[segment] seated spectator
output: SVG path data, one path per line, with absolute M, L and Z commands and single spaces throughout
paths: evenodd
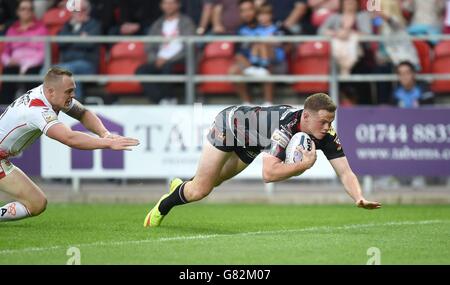
M 382 73 L 387 74 L 392 74 L 393 70 L 393 67 L 406 60 L 411 62 L 418 68 L 420 68 L 420 62 L 415 48 L 412 42 L 407 37 L 408 35 L 405 29 L 406 25 L 406 21 L 403 16 L 400 4 L 398 1 L 386 0 L 381 0 L 381 11 L 374 11 L 374 26 L 376 27 L 377 33 L 390 39 L 379 43 L 375 54 L 376 66 L 374 69 L 374 73 L 378 74 Z M 392 92 L 392 86 L 391 82 L 377 82 L 377 104 L 386 104 L 390 102 L 390 95 Z
M 365 34 L 372 34 L 372 20 L 369 13 L 360 10 L 359 0 L 341 0 L 340 12 L 329 17 L 319 29 L 319 34 L 324 35 L 332 36 L 332 54 L 338 64 L 341 74 L 346 75 L 346 74 L 355 73 L 367 74 L 371 72 L 373 67 L 374 61 L 372 52 L 367 44 L 359 44 L 358 35 Z M 360 104 L 371 104 L 370 87 L 368 83 L 355 83 L 353 87 L 356 86 L 357 94 L 362 95 L 359 99 Z M 347 88 L 345 83 L 340 85 L 343 88 Z
M 159 7 L 159 1 L 154 0 L 150 1 L 134 0 L 117 0 L 118 2 L 117 6 L 118 16 L 117 23 L 109 30 L 109 34 L 114 35 L 143 35 L 147 34 L 149 26 L 161 16 L 161 11 Z
M 0 0 L 0 35 L 4 35 L 9 27 L 17 18 L 16 13 L 18 0 Z
M 215 0 L 215 5 L 213 10 L 212 21 L 213 26 L 212 30 L 214 34 L 235 34 L 239 27 L 241 23 L 239 15 L 239 6 L 242 1 L 236 0 Z
M 410 3 L 410 7 L 412 7 L 412 13 L 413 15 L 408 30 L 409 34 L 414 35 L 436 35 L 441 34 L 443 23 L 443 19 L 445 4 L 445 0 L 429 0 L 425 1 L 421 0 L 408 0 Z M 432 42 L 436 43 L 435 41 Z
M 372 29 L 371 18 L 368 13 L 359 11 L 359 4 L 358 0 L 341 0 L 341 4 L 342 4 L 340 13 L 330 16 L 324 24 L 319 28 L 319 34 L 331 36 L 333 37 L 333 54 L 338 62 L 342 74 L 349 74 L 351 70 L 358 60 L 360 55 L 359 52 L 357 34 L 372 34 Z
M 262 43 L 257 42 L 251 45 L 249 60 L 252 66 L 244 70 L 244 75 L 269 75 L 269 68 L 271 64 L 277 64 L 282 63 L 285 59 L 285 54 L 283 49 L 280 44 Z M 272 21 L 272 5 L 264 4 L 259 8 L 257 17 L 258 21 L 258 25 L 254 33 L 257 36 L 263 37 L 276 35 L 278 30 Z
M 310 14 L 309 8 L 307 4 L 307 0 L 255 0 L 255 3 L 258 8 L 264 4 L 268 4 L 272 6 L 273 12 L 273 20 L 276 26 L 286 34 L 315 34 L 315 30 L 311 24 Z
M 235 64 L 230 69 L 230 74 L 237 75 L 244 75 L 242 74 L 257 76 L 265 75 L 269 74 L 268 70 L 262 67 L 260 63 L 267 64 L 269 61 L 269 55 L 274 55 L 273 47 L 266 44 L 260 44 L 242 43 L 238 49 L 238 51 Z M 258 28 L 262 33 L 266 28 L 271 26 L 270 21 L 270 17 L 266 15 L 262 17 L 265 23 L 270 25 L 260 27 L 256 19 L 256 6 L 252 0 L 240 0 L 240 16 L 243 24 L 238 31 L 238 35 L 247 36 L 258 36 Z M 237 91 L 240 98 L 244 104 L 250 104 L 251 100 L 246 83 L 237 83 L 236 86 Z M 269 82 L 270 83 L 263 83 L 265 104 L 271 104 L 273 101 L 273 84 Z M 252 66 L 251 60 L 256 65 Z
M 161 8 L 164 14 L 150 27 L 149 35 L 154 36 L 164 36 L 168 40 L 161 44 L 150 44 L 147 46 L 148 62 L 137 69 L 136 74 L 163 74 L 167 75 L 175 73 L 177 66 L 183 65 L 185 61 L 185 46 L 175 38 L 181 36 L 193 35 L 195 32 L 195 28 L 194 24 L 190 18 L 180 13 L 180 0 L 163 0 L 161 3 Z M 156 103 L 175 103 L 175 99 L 170 84 L 146 83 L 142 83 L 144 92 L 151 102 Z
M 60 58 L 59 66 L 72 72 L 77 75 L 96 74 L 98 69 L 99 55 L 99 43 L 79 43 L 75 41 L 74 42 L 60 43 L 59 42 Z M 62 36 L 70 36 L 83 37 L 97 35 L 101 35 L 101 27 L 99 22 L 90 17 L 91 6 L 88 0 L 81 0 L 81 10 L 72 12 L 72 17 L 70 21 L 66 23 L 59 33 Z M 77 83 L 77 87 L 75 91 L 76 97 L 79 101 L 83 99 L 82 83 Z
M 394 106 L 395 105 L 402 108 L 415 108 L 427 104 L 433 104 L 434 100 L 434 95 L 425 84 L 419 84 L 416 80 L 416 74 L 415 67 L 412 63 L 407 61 L 402 61 L 397 67 L 397 74 L 399 78 L 399 86 L 395 90 L 392 98 Z
M 312 11 L 312 25 L 317 28 L 321 26 L 327 19 L 328 17 L 337 12 L 338 12 L 339 8 L 339 0 L 308 0 L 308 6 L 311 7 Z
M 22 41 L 20 42 L 6 42 L 4 48 L 1 58 L 3 66 L 3 74 L 24 74 L 28 75 L 35 74 L 39 74 L 43 66 L 45 55 L 45 44 L 42 42 L 28 42 Z M 33 2 L 30 0 L 23 0 L 19 2 L 17 9 L 18 20 L 7 30 L 6 37 L 19 36 L 31 37 L 36 36 L 43 36 L 47 35 L 47 31 L 42 22 L 35 20 L 33 9 Z M 15 95 L 21 85 L 15 82 L 3 82 L 1 89 L 0 104 L 9 104 L 15 99 Z M 29 90 L 38 85 L 38 82 L 25 82 L 25 89 Z

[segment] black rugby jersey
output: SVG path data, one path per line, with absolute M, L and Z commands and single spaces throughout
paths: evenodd
M 228 107 L 219 114 L 222 119 L 216 119 L 215 124 L 223 124 L 222 128 L 232 133 L 235 146 L 254 149 L 266 152 L 284 161 L 285 157 L 285 150 L 292 136 L 301 131 L 301 116 L 304 109 L 298 109 L 288 105 L 258 106 L 253 106 L 242 105 Z M 345 156 L 338 137 L 334 129 L 330 129 L 323 139 L 319 140 L 310 135 L 315 143 L 317 149 L 322 150 L 328 160 Z

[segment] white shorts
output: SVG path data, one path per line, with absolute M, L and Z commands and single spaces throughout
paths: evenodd
M 0 179 L 1 179 L 9 174 L 13 171 L 15 167 L 10 161 L 6 159 L 2 159 L 1 161 L 0 159 Z

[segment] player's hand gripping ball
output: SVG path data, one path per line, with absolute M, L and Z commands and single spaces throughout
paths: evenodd
M 302 160 L 303 156 L 301 149 L 306 149 L 304 150 L 311 151 L 312 149 L 312 140 L 309 135 L 303 132 L 299 132 L 294 135 L 290 140 L 287 147 L 286 148 L 286 154 L 285 163 L 294 163 L 298 162 Z

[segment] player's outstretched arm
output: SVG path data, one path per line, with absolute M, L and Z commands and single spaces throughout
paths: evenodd
M 108 138 L 102 138 L 96 137 L 80 132 L 71 130 L 70 128 L 65 125 L 61 123 L 57 123 L 49 128 L 46 134 L 47 136 L 60 142 L 70 147 L 85 150 L 103 149 L 107 148 L 115 150 L 131 150 L 131 147 L 139 144 L 139 141 L 136 139 L 126 137 Z
M 101 137 L 109 137 L 114 138 L 113 137 L 106 128 L 96 114 L 88 109 L 82 104 L 73 98 L 74 101 L 71 108 L 65 112 L 66 114 L 81 122 L 87 129 Z
M 330 162 L 340 179 L 343 185 L 348 194 L 352 197 L 355 202 L 355 204 L 359 207 L 367 209 L 377 209 L 381 207 L 381 204 L 378 202 L 374 202 L 366 200 L 363 196 L 359 182 L 356 176 L 351 169 L 347 159 L 344 155 L 344 157 L 340 157 L 335 159 L 330 160 Z
M 275 156 L 268 153 L 264 153 L 263 160 L 263 178 L 265 183 L 280 181 L 290 178 L 290 177 L 299 175 L 305 171 L 313 166 L 317 158 L 314 144 L 313 142 L 311 151 L 301 150 L 303 154 L 303 159 L 297 163 L 287 164 Z

